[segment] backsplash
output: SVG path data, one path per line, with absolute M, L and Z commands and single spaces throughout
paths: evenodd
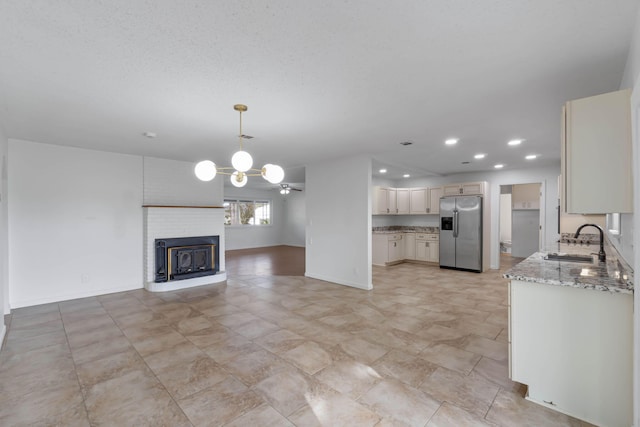
M 409 226 L 393 225 L 391 226 L 385 226 L 373 227 L 372 230 L 374 232 L 409 232 L 432 233 L 439 233 L 439 227 L 421 226 Z
M 571 244 L 576 245 L 590 245 L 599 244 L 600 240 L 599 234 L 593 234 L 581 233 L 578 238 L 574 238 L 575 233 L 561 233 L 560 242 L 561 243 Z

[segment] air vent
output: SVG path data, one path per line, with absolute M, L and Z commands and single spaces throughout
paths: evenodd
M 399 143 L 401 144 L 399 145 L 408 146 L 413 144 L 413 142 L 409 141 L 404 141 Z
M 466 164 L 464 165 L 469 164 L 471 163 L 468 161 L 464 161 L 462 162 L 460 163 L 462 164 Z
M 243 134 L 241 134 L 240 137 L 244 139 L 253 139 L 254 137 L 249 135 Z

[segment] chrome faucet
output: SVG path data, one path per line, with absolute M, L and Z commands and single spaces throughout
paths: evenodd
M 604 233 L 601 227 L 595 224 L 582 224 L 577 230 L 574 236 L 575 240 L 579 237 L 581 230 L 585 227 L 590 226 L 594 227 L 598 229 L 600 234 L 600 249 L 598 255 L 598 259 L 602 262 L 606 261 L 606 255 L 604 251 Z

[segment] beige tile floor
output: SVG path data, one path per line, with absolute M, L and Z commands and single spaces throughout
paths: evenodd
M 374 290 L 368 292 L 301 277 L 244 275 L 231 278 L 226 283 L 160 294 L 140 290 L 13 310 L 8 334 L 0 356 L 0 425 L 223 426 L 583 426 L 581 422 L 524 400 L 522 387 L 507 378 L 507 306 L 506 282 L 497 271 L 480 274 L 443 270 L 433 266 L 403 264 L 385 268 L 374 268 Z

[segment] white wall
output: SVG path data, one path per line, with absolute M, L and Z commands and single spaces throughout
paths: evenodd
M 292 191 L 289 195 L 283 196 L 284 214 L 284 220 L 282 232 L 282 244 L 292 246 L 305 247 L 305 241 L 306 207 L 306 199 L 305 192 Z
M 8 140 L 5 135 L 3 130 L 0 126 L 0 224 L 0 319 L 0 347 L 6 332 L 6 326 L 4 323 L 4 315 L 10 313 L 9 301 L 8 256 L 8 223 L 7 188 L 8 184 L 7 179 L 7 172 Z
M 9 139 L 8 185 L 9 265 L 9 300 L 11 308 L 20 307 L 138 288 L 142 287 L 142 157 L 43 144 Z
M 306 232 L 306 276 L 363 289 L 372 289 L 371 244 L 371 159 L 364 156 L 355 156 L 308 165 L 306 169 L 306 215 L 307 219 Z
M 226 250 L 233 250 L 251 248 L 274 246 L 283 244 L 282 235 L 283 226 L 286 221 L 286 217 L 283 204 L 283 200 L 280 194 L 274 190 L 261 190 L 246 188 L 224 187 L 224 199 L 231 199 L 256 200 L 269 200 L 272 205 L 272 224 L 267 226 L 225 226 L 225 236 Z
M 223 177 L 219 176 L 208 182 L 204 182 L 197 179 L 194 173 L 194 163 L 149 157 L 144 157 L 144 175 L 143 182 L 144 194 L 143 199 L 145 205 L 173 205 L 196 206 L 221 206 L 223 197 Z

